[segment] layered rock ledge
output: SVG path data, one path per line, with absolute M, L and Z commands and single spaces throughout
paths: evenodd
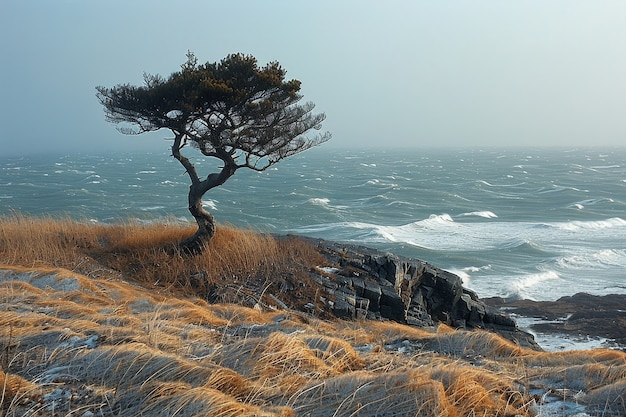
M 335 316 L 348 319 L 390 320 L 405 324 L 420 327 L 430 327 L 440 323 L 463 329 L 483 329 L 495 332 L 523 347 L 541 350 L 532 335 L 519 329 L 514 319 L 504 312 L 487 305 L 472 291 L 463 287 L 460 277 L 420 260 L 383 252 L 366 247 L 304 237 L 317 248 L 334 268 L 319 268 L 312 276 L 334 299 L 328 303 Z

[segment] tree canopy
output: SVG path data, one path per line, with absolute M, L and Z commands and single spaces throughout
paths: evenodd
M 314 104 L 310 102 L 301 103 L 300 80 L 285 80 L 286 72 L 278 62 L 271 62 L 260 68 L 253 55 L 231 54 L 219 62 L 200 64 L 194 54 L 190 52 L 180 70 L 165 78 L 158 75 L 144 74 L 144 86 L 121 84 L 111 88 L 97 87 L 97 97 L 104 108 L 107 121 L 114 123 L 123 134 L 136 134 L 168 128 L 173 134 L 172 154 L 185 168 L 192 182 L 189 197 L 189 209 L 199 225 L 198 236 L 193 237 L 193 247 L 199 247 L 198 240 L 209 241 L 215 228 L 213 218 L 201 206 L 201 196 L 210 189 L 222 184 L 241 167 L 263 171 L 281 160 L 329 140 L 330 132 L 318 133 L 326 115 L 313 113 Z M 217 158 L 223 162 L 221 170 L 201 179 L 192 162 L 181 153 L 181 149 L 187 145 L 197 148 L 203 155 Z

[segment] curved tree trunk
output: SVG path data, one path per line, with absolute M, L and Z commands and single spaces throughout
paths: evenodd
M 203 191 L 198 189 L 199 187 L 192 185 L 189 192 L 188 199 L 189 204 L 188 208 L 191 214 L 194 218 L 198 226 L 198 230 L 190 237 L 181 243 L 181 247 L 185 252 L 193 254 L 199 254 L 204 250 L 215 233 L 216 228 L 214 216 L 203 208 L 202 201 Z
M 191 161 L 180 153 L 180 150 L 183 145 L 182 141 L 184 134 L 180 133 L 176 135 L 172 149 L 172 155 L 185 167 L 186 171 L 190 178 L 192 183 L 190 187 L 188 198 L 188 209 L 198 225 L 198 229 L 192 236 L 180 243 L 182 251 L 191 254 L 201 254 L 214 235 L 216 229 L 215 220 L 212 214 L 205 210 L 202 205 L 202 197 L 209 190 L 222 184 L 235 173 L 238 167 L 232 156 L 232 154 L 222 149 L 218 149 L 211 153 L 205 153 L 205 155 L 215 157 L 221 160 L 224 164 L 219 173 L 214 173 L 207 176 L 205 180 L 200 180 L 194 165 Z

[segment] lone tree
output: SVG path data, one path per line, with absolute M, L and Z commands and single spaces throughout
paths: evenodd
M 194 253 L 201 252 L 214 234 L 216 227 L 214 217 L 203 208 L 202 197 L 209 190 L 223 184 L 240 168 L 263 171 L 281 160 L 329 140 L 330 132 L 314 133 L 320 130 L 325 114 L 313 114 L 314 104 L 309 102 L 301 104 L 300 80 L 285 80 L 286 71 L 276 62 L 271 62 L 262 68 L 258 66 L 256 58 L 250 55 L 232 54 L 218 62 L 199 65 L 193 53 L 188 52 L 186 62 L 166 79 L 160 76 L 144 74 L 144 86 L 117 85 L 111 88 L 97 87 L 97 97 L 104 108 L 107 121 L 117 124 L 118 130 L 125 134 L 139 134 L 164 128 L 173 132 L 172 156 L 182 164 L 191 181 L 187 207 L 199 226 L 195 234 L 181 243 L 182 249 Z M 222 163 L 218 170 L 201 179 L 194 164 L 180 152 L 187 145 L 197 148 L 204 156 L 217 158 Z

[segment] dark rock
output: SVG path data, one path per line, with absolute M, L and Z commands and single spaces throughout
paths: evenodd
M 523 316 L 537 318 L 548 321 L 547 323 L 537 323 L 532 326 L 533 330 L 544 333 L 548 332 L 582 336 L 602 337 L 613 340 L 622 347 L 626 346 L 626 294 L 614 294 L 599 296 L 583 293 L 579 293 L 572 296 L 562 297 L 555 301 L 544 301 L 518 300 L 510 301 L 500 298 L 490 298 L 483 300 L 490 306 Z
M 316 239 L 306 239 L 315 244 L 331 264 L 339 266 L 338 270 L 321 280 L 327 290 L 335 295 L 334 313 L 339 317 L 356 319 L 361 318 L 387 319 L 406 324 L 422 327 L 432 326 L 439 322 L 458 328 L 469 329 L 484 329 L 496 332 L 524 347 L 540 350 L 532 335 L 518 329 L 514 320 L 505 314 L 487 306 L 474 292 L 462 286 L 462 280 L 456 275 L 438 268 L 423 261 L 381 252 L 371 248 Z

